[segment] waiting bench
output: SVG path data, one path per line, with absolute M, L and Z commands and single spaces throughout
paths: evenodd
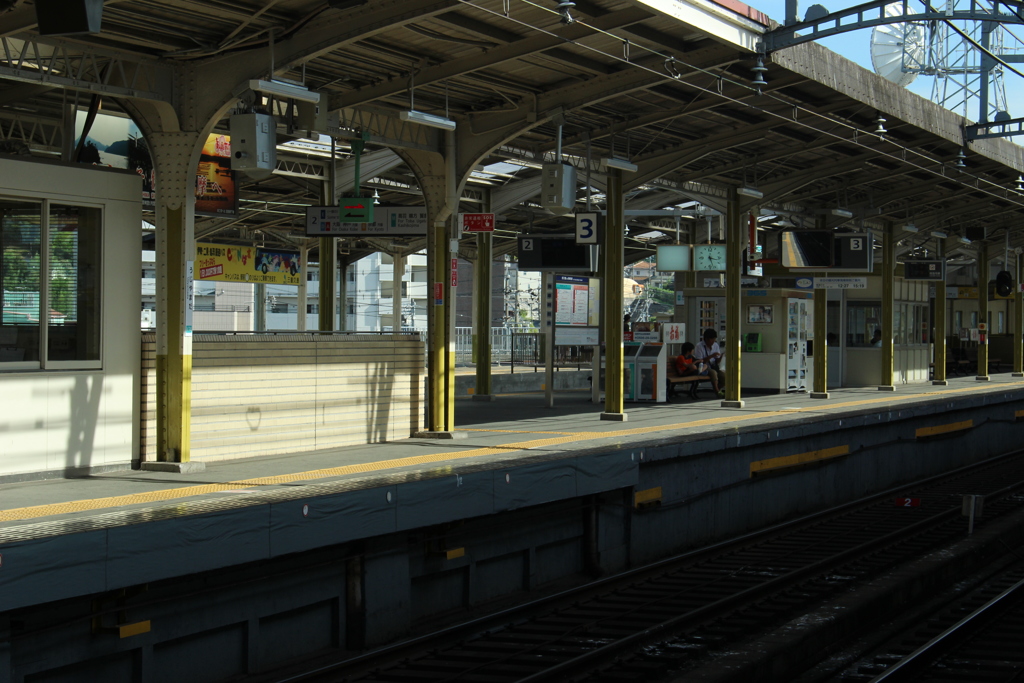
M 691 385 L 688 392 L 689 397 L 696 399 L 698 386 L 702 382 L 710 382 L 710 377 L 706 375 L 696 375 L 680 376 L 677 371 L 675 357 L 670 357 L 668 364 L 666 376 L 668 397 L 671 398 L 674 394 L 676 385 L 685 384 Z

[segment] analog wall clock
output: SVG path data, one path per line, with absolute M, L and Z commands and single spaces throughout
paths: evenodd
M 694 245 L 694 258 L 695 270 L 700 271 L 722 271 L 726 270 L 726 245 L 718 244 Z

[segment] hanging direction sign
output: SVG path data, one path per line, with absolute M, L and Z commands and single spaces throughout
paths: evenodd
M 422 236 L 427 234 L 427 209 L 423 207 L 376 207 L 372 221 L 365 223 L 351 222 L 338 206 L 312 206 L 306 208 L 306 236 L 356 236 L 361 237 Z

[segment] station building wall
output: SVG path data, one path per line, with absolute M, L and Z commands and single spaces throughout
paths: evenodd
M 64 207 L 90 212 L 89 249 L 97 258 L 77 256 L 76 287 L 92 302 L 89 308 L 96 315 L 77 314 L 74 320 L 60 316 L 52 300 L 46 319 L 48 324 L 41 327 L 38 298 L 35 314 L 5 315 L 0 336 L 0 477 L 56 476 L 128 466 L 138 451 L 140 351 L 138 340 L 141 257 L 139 236 L 142 222 L 142 179 L 133 173 L 32 160 L 0 157 L 0 199 L 9 207 L 32 205 Z M 25 261 L 24 249 L 15 248 L 19 227 L 14 220 L 5 226 L 5 271 Z M 48 274 L 41 264 L 35 296 L 47 286 L 55 298 L 55 275 L 52 265 Z M 80 343 L 83 336 L 89 337 L 89 353 L 77 360 L 66 349 Z M 38 227 L 28 229 L 40 253 L 47 252 Z M 15 301 L 17 285 L 8 282 L 4 290 L 9 304 Z M 81 234 L 70 237 L 74 252 L 86 248 Z M 54 224 L 49 238 L 60 235 L 62 228 Z M 9 220 L 18 209 L 8 211 Z

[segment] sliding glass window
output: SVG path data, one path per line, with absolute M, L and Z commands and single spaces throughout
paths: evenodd
M 3 317 L 0 327 L 0 370 L 51 368 L 99 368 L 101 341 L 101 240 L 102 212 L 98 208 L 69 206 L 49 203 L 0 198 L 0 239 Z

